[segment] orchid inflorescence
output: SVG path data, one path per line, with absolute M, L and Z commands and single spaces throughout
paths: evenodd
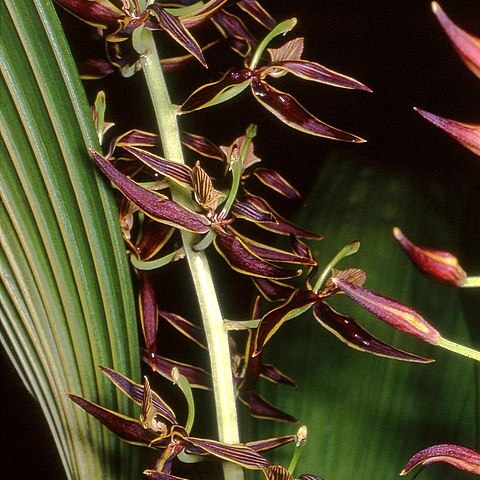
M 161 297 L 150 271 L 188 257 L 189 250 L 196 253 L 214 248 L 234 271 L 251 278 L 259 294 L 249 320 L 225 320 L 224 329 L 248 331 L 244 338 L 232 342 L 231 373 L 237 397 L 254 417 L 296 422 L 292 414 L 280 411 L 255 391 L 260 378 L 294 387 L 294 381 L 271 364 L 262 363 L 262 351 L 282 325 L 311 309 L 316 321 L 350 347 L 372 354 L 410 362 L 427 363 L 433 360 L 397 349 L 372 336 L 352 318 L 333 309 L 327 301 L 336 295 L 345 295 L 392 327 L 432 344 L 452 348 L 452 342 L 447 341 L 422 316 L 409 307 L 365 288 L 366 274 L 361 268 L 337 269 L 337 264 L 358 250 L 360 242 L 351 242 L 321 269 L 305 240 L 318 241 L 323 236 L 292 224 L 255 191 L 255 181 L 288 200 L 302 201 L 300 193 L 278 171 L 262 166 L 253 146 L 257 127 L 251 124 L 242 135 L 232 136 L 231 144 L 224 146 L 198 133 L 180 132 L 178 141 L 196 157 L 189 165 L 155 152 L 162 147 L 166 151 L 164 136 L 136 129 L 113 137 L 103 152 L 91 149 L 90 154 L 103 175 L 117 188 L 120 223 L 131 261 L 138 278 L 138 300 L 144 344 L 143 361 L 156 373 L 179 384 L 191 405 L 191 388 L 212 389 L 212 376 L 203 368 L 162 356 L 158 340 L 159 321 L 166 322 L 202 349 L 211 348 L 202 327 L 178 314 L 162 310 L 157 299 Z M 226 102 L 249 88 L 255 99 L 283 123 L 304 133 L 354 143 L 364 142 L 360 137 L 331 126 L 315 117 L 292 97 L 269 84 L 268 80 L 291 74 L 303 80 L 318 82 L 342 88 L 370 91 L 363 83 L 302 58 L 304 38 L 293 38 L 277 48 L 266 48 L 280 35 L 284 35 L 295 27 L 295 18 L 278 23 L 256 0 L 228 1 L 156 1 L 144 8 L 138 0 L 109 1 L 105 0 L 56 0 L 59 5 L 96 29 L 106 57 L 89 59 L 80 65 L 84 78 L 100 78 L 118 71 L 125 77 L 138 72 L 148 51 L 143 49 L 143 30 L 164 32 L 188 53 L 161 60 L 163 71 L 186 67 L 194 58 L 207 67 L 206 53 L 225 44 L 242 57 L 243 66 L 234 66 L 218 80 L 196 88 L 181 105 L 170 108 L 175 118 Z M 140 420 L 129 418 L 71 393 L 70 398 L 125 441 L 160 451 L 155 467 L 144 472 L 150 479 L 176 479 L 174 460 L 200 461 L 215 458 L 262 472 L 268 480 L 295 480 L 292 467 L 273 465 L 262 453 L 295 440 L 292 435 L 242 444 L 191 437 L 192 418 L 182 426 L 171 408 L 151 388 L 146 376 L 143 386 L 104 366 L 100 370 L 126 395 L 141 408 Z M 469 278 L 450 253 L 415 246 L 397 227 L 393 234 L 415 264 L 427 274 L 457 286 L 466 286 Z M 435 3 L 435 13 L 472 71 L 480 69 L 480 43 L 454 26 Z M 414 465 L 447 456 L 452 464 L 468 465 L 471 471 L 478 474 L 477 455 L 458 446 L 417 453 L 401 473 L 407 473 Z M 479 127 L 446 120 L 421 111 L 422 115 L 475 151 L 480 152 Z M 105 122 L 103 93 L 93 110 L 100 143 L 113 124 Z M 201 48 L 190 30 L 205 24 L 221 35 Z M 250 237 L 256 228 L 288 239 L 288 246 L 282 248 Z M 242 13 L 268 31 L 263 41 L 257 41 L 241 17 Z M 194 235 L 195 242 L 180 246 L 178 237 L 183 231 Z M 478 352 L 462 347 L 462 353 L 478 359 Z M 314 475 L 302 474 L 300 480 L 320 479 Z

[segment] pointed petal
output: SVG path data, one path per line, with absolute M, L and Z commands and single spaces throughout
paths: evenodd
M 363 84 L 354 79 L 329 69 L 317 63 L 299 59 L 288 59 L 280 61 L 276 61 L 268 65 L 263 72 L 268 75 L 271 69 L 274 71 L 279 70 L 293 74 L 303 79 L 322 83 L 341 88 L 361 90 L 371 92 L 372 90 Z
M 172 475 L 166 473 L 158 472 L 154 470 L 146 470 L 142 473 L 147 477 L 154 480 L 189 480 L 185 478 Z
M 464 62 L 476 76 L 480 78 L 480 38 L 473 36 L 456 26 L 443 11 L 437 2 L 432 2 L 432 9 L 443 28 L 449 37 L 453 45 Z
M 110 142 L 109 151 L 107 158 L 109 158 L 113 153 L 116 147 L 154 147 L 160 145 L 160 139 L 158 135 L 153 133 L 140 130 L 136 129 L 132 129 L 116 137 Z
M 410 472 L 413 468 L 419 465 L 428 465 L 432 463 L 441 462 L 447 463 L 461 470 L 475 474 L 480 475 L 480 453 L 463 446 L 447 444 L 442 444 L 429 447 L 415 454 L 408 462 L 400 474 L 405 475 Z
M 199 215 L 172 201 L 140 186 L 117 170 L 114 166 L 94 150 L 90 150 L 93 157 L 99 167 L 102 171 L 119 189 L 123 194 L 149 216 L 153 219 L 172 226 L 197 233 L 207 233 L 210 229 L 209 221 L 203 216 Z
M 396 239 L 414 264 L 424 273 L 437 280 L 459 287 L 465 283 L 466 279 L 466 273 L 459 264 L 458 259 L 449 252 L 422 247 L 415 245 L 404 235 L 400 229 L 394 227 L 393 232 Z
M 263 184 L 279 193 L 280 194 L 290 199 L 297 200 L 303 202 L 302 198 L 298 191 L 277 172 L 276 171 L 264 168 L 255 168 L 254 174 Z
M 324 480 L 323 477 L 316 476 L 316 475 L 307 474 L 303 474 L 299 476 L 298 480 Z
M 264 468 L 263 471 L 267 480 L 297 480 L 293 476 L 285 467 L 278 465 L 271 465 L 271 466 Z
M 258 22 L 270 30 L 274 28 L 276 24 L 275 20 L 271 16 L 261 5 L 257 0 L 242 0 L 237 3 L 238 7 L 242 9 Z
M 197 58 L 204 67 L 208 67 L 202 53 L 201 49 L 193 37 L 188 30 L 179 19 L 158 5 L 153 4 L 146 8 L 150 14 L 150 20 L 155 22 L 178 43 Z
M 296 418 L 282 411 L 268 402 L 261 396 L 254 392 L 240 392 L 238 398 L 243 403 L 249 408 L 250 415 L 255 418 L 295 423 L 299 422 Z
M 221 103 L 230 99 L 237 95 L 246 88 L 251 80 L 252 72 L 246 69 L 242 70 L 235 70 L 231 69 L 219 81 L 204 85 L 193 92 L 182 105 L 179 110 L 179 114 L 187 113 Z
M 456 121 L 437 116 L 433 114 L 417 108 L 414 109 L 427 120 L 447 133 L 453 138 L 477 155 L 480 155 L 480 125 L 474 124 L 469 124 Z
M 212 158 L 218 160 L 223 161 L 224 159 L 221 149 L 216 145 L 205 137 L 196 135 L 183 131 L 181 133 L 181 142 L 187 147 L 199 154 L 206 157 Z
M 123 146 L 123 148 L 158 173 L 165 176 L 185 188 L 192 189 L 192 182 L 191 178 L 192 172 L 191 168 L 186 165 L 175 162 L 169 161 L 152 153 L 135 147 L 127 146 Z
M 148 445 L 156 437 L 153 433 L 146 430 L 139 421 L 107 409 L 74 394 L 66 395 L 73 401 L 87 412 L 98 420 L 111 431 L 125 441 L 129 443 L 140 445 Z
M 92 80 L 101 79 L 113 73 L 117 70 L 117 67 L 112 64 L 109 60 L 102 58 L 88 58 L 83 60 L 79 61 L 78 67 L 81 79 L 84 80 Z
M 294 441 L 295 437 L 294 435 L 287 435 L 285 436 L 272 438 L 250 442 L 247 442 L 246 445 L 258 452 L 268 451 L 281 446 L 285 445 Z
M 139 283 L 139 307 L 141 324 L 147 355 L 153 358 L 156 352 L 158 325 L 157 303 L 154 289 L 150 274 L 145 271 L 138 271 Z
M 99 367 L 102 372 L 128 397 L 140 406 L 142 406 L 144 386 L 134 382 L 123 375 L 113 370 L 106 367 Z M 163 400 L 158 394 L 152 391 L 152 401 L 155 408 L 162 416 L 172 424 L 176 424 L 178 423 L 175 415 L 173 411 Z
M 273 383 L 285 385 L 293 387 L 297 386 L 295 382 L 274 366 L 270 364 L 262 364 L 260 368 L 260 376 L 265 379 Z
M 270 464 L 268 460 L 251 448 L 240 444 L 225 444 L 220 442 L 192 437 L 187 437 L 186 441 L 208 453 L 214 456 L 237 464 L 249 469 L 257 469 Z
M 90 25 L 104 29 L 115 25 L 117 21 L 125 17 L 125 14 L 111 2 L 107 0 L 55 0 L 56 3 L 81 20 Z
M 440 334 L 421 316 L 411 308 L 407 306 L 388 298 L 341 279 L 333 278 L 332 280 L 336 286 L 342 290 L 346 295 L 386 323 L 399 330 L 417 337 L 431 344 L 436 344 L 441 338 Z
M 217 229 L 214 244 L 217 250 L 224 258 L 233 270 L 252 276 L 280 279 L 292 278 L 301 274 L 301 270 L 289 270 L 278 267 L 262 259 L 250 250 L 246 244 L 242 240 L 232 233 L 226 230 Z
M 162 249 L 171 237 L 175 229 L 172 227 L 155 221 L 147 216 L 143 224 L 142 235 L 135 247 L 135 252 L 140 260 L 146 261 L 151 259 Z
M 287 299 L 291 296 L 295 289 L 293 286 L 275 281 L 265 278 L 252 278 L 253 281 L 257 288 L 260 292 L 267 300 L 272 302 L 283 301 Z
M 236 217 L 239 218 L 256 223 L 260 226 L 266 222 L 271 222 L 276 223 L 275 218 L 271 212 L 259 207 L 252 202 L 245 201 L 235 200 L 233 207 L 233 212 Z
M 299 315 L 305 311 L 313 304 L 318 301 L 317 295 L 310 291 L 303 291 L 297 290 L 292 294 L 288 300 L 278 307 L 270 311 L 263 317 L 259 326 L 256 331 L 254 356 L 258 355 L 269 340 L 284 322 Z
M 207 349 L 205 335 L 204 330 L 196 325 L 195 325 L 179 315 L 173 313 L 162 311 L 158 311 L 159 315 L 177 330 L 191 340 L 198 344 L 201 348 Z
M 224 10 L 220 10 L 214 17 L 214 22 L 217 27 L 225 38 L 230 38 L 233 42 L 232 49 L 241 56 L 247 56 L 250 52 L 257 44 L 255 39 L 240 18 Z
M 313 306 L 314 316 L 319 323 L 328 330 L 349 346 L 360 351 L 367 352 L 376 355 L 406 361 L 422 363 L 431 363 L 433 360 L 402 351 L 382 342 L 370 334 L 356 323 L 354 319 L 350 317 L 337 312 L 324 302 L 319 302 Z
M 293 97 L 268 85 L 260 79 L 255 77 L 251 84 L 252 91 L 256 99 L 268 110 L 283 122 L 289 126 L 302 132 L 314 135 L 342 141 L 359 143 L 366 142 L 363 139 L 347 132 L 335 128 L 319 120 L 302 107 Z
M 197 26 L 203 23 L 211 18 L 228 0 L 209 0 L 208 2 L 190 14 L 181 16 L 180 18 L 182 23 L 185 27 L 189 29 Z
M 204 369 L 157 355 L 153 359 L 144 354 L 142 354 L 142 360 L 146 363 L 151 365 L 153 369 L 165 378 L 171 381 L 172 377 L 172 370 L 174 367 L 178 369 L 179 373 L 186 377 L 192 388 L 197 388 L 207 390 L 211 389 L 211 379 L 209 374 Z

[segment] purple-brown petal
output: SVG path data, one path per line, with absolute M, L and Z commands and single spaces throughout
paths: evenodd
M 102 171 L 119 189 L 125 196 L 139 207 L 146 214 L 155 220 L 159 221 L 168 225 L 197 233 L 207 233 L 210 229 L 210 223 L 206 217 L 197 214 L 189 210 L 173 201 L 154 192 L 140 186 L 117 170 L 110 162 L 106 160 L 96 151 L 90 150 L 91 153 L 98 166 Z
M 181 142 L 187 147 L 199 154 L 203 156 L 211 158 L 222 161 L 224 160 L 223 154 L 220 148 L 212 142 L 205 137 L 196 135 L 183 131 L 181 133 Z
M 157 355 L 153 358 L 151 358 L 145 354 L 142 355 L 142 360 L 149 365 L 156 371 L 166 379 L 171 380 L 172 376 L 172 368 L 177 368 L 180 374 L 186 377 L 191 387 L 207 390 L 211 389 L 211 379 L 209 374 L 202 368 L 184 363 Z
M 216 441 L 203 439 L 192 437 L 188 437 L 184 440 L 192 445 L 214 456 L 237 464 L 249 469 L 258 469 L 265 466 L 270 465 L 269 461 L 261 455 L 251 448 L 245 445 L 237 444 L 227 444 Z
M 214 17 L 214 22 L 219 30 L 221 31 L 223 36 L 229 37 L 234 40 L 233 44 L 233 48 L 240 56 L 246 56 L 257 44 L 255 39 L 240 18 L 224 10 L 220 10 Z
M 253 355 L 255 356 L 259 354 L 269 340 L 285 321 L 295 317 L 307 310 L 311 305 L 318 301 L 318 296 L 314 293 L 310 291 L 304 291 L 296 290 L 283 304 L 267 313 L 262 319 L 256 331 L 255 338 L 255 347 Z
M 125 14 L 109 1 L 97 1 L 75 0 L 55 0 L 55 2 L 70 13 L 86 23 L 93 26 L 105 29 L 116 25 L 117 21 L 126 16 Z
M 282 411 L 268 402 L 261 396 L 254 392 L 240 392 L 238 396 L 239 400 L 249 408 L 250 415 L 256 418 L 297 423 L 298 421 L 296 418 Z
M 290 199 L 297 200 L 303 202 L 303 200 L 299 192 L 276 171 L 264 168 L 255 168 L 254 174 L 263 184 L 279 193 L 280 194 Z
M 303 474 L 299 476 L 298 480 L 324 480 L 323 478 L 315 475 L 309 474 Z
M 125 376 L 114 370 L 106 367 L 100 367 L 100 369 L 124 394 L 140 406 L 143 400 L 143 393 L 144 389 L 143 385 L 138 384 L 129 379 Z M 177 424 L 177 419 L 172 409 L 168 406 L 158 394 L 152 391 L 152 404 L 159 413 L 161 415 L 172 424 Z
M 412 262 L 424 273 L 437 280 L 459 287 L 465 283 L 467 275 L 460 265 L 457 258 L 449 252 L 422 247 L 413 244 L 403 233 L 400 229 L 394 228 L 393 233 L 395 237 Z
M 417 108 L 414 109 L 424 118 L 439 128 L 443 130 L 453 138 L 477 155 L 480 155 L 480 124 L 469 124 L 447 119 Z
M 259 224 L 266 222 L 275 222 L 275 218 L 272 213 L 261 208 L 251 202 L 245 201 L 236 200 L 233 206 L 233 212 L 237 218 L 239 218 Z
M 100 79 L 105 77 L 113 73 L 117 70 L 117 67 L 112 64 L 109 60 L 102 58 L 88 58 L 83 60 L 79 61 L 78 70 L 79 68 L 80 77 L 84 80 L 91 80 Z
M 276 22 L 273 18 L 262 6 L 257 0 L 242 0 L 237 3 L 238 7 L 242 9 L 258 22 L 270 30 L 274 28 L 276 24 Z
M 463 446 L 448 444 L 439 444 L 427 448 L 415 454 L 408 462 L 400 474 L 405 475 L 410 472 L 413 468 L 419 465 L 427 465 L 439 462 L 447 463 L 461 470 L 478 475 L 480 475 L 480 453 Z
M 165 473 L 159 472 L 155 470 L 146 470 L 142 473 L 147 477 L 154 480 L 189 480 L 184 477 L 180 477 Z
M 476 76 L 480 78 L 480 38 L 473 36 L 461 29 L 451 21 L 441 8 L 437 2 L 432 2 L 432 8 L 434 13 L 445 31 L 449 37 L 453 45 L 464 62 Z
M 249 69 L 237 70 L 232 69 L 225 74 L 219 81 L 204 85 L 200 87 L 191 94 L 179 109 L 179 113 L 187 113 L 207 107 L 221 102 L 224 95 L 226 100 L 228 96 L 230 90 L 233 92 L 237 90 L 239 92 L 248 85 L 251 80 L 252 73 Z
M 295 437 L 294 435 L 287 435 L 285 436 L 272 438 L 254 441 L 246 443 L 247 446 L 258 452 L 268 451 L 281 446 L 285 445 L 294 441 Z
M 200 25 L 211 18 L 228 0 L 209 0 L 208 2 L 200 7 L 190 14 L 184 15 L 180 17 L 182 23 L 185 27 L 189 29 Z
M 138 271 L 139 283 L 139 307 L 141 324 L 147 355 L 152 358 L 155 356 L 157 340 L 158 324 L 157 305 L 155 292 L 151 278 L 149 273 L 145 271 Z
M 441 337 L 439 333 L 420 315 L 411 308 L 405 305 L 354 284 L 338 278 L 332 278 L 333 283 L 349 297 L 364 308 L 388 324 L 399 330 L 417 337 L 431 344 L 437 344 Z
M 328 330 L 349 346 L 358 350 L 380 356 L 399 360 L 423 363 L 431 363 L 433 360 L 405 352 L 382 342 L 370 334 L 356 323 L 354 319 L 350 317 L 337 312 L 324 302 L 319 302 L 313 306 L 313 312 L 314 316 L 319 323 Z
M 186 165 L 175 162 L 169 161 L 152 153 L 135 147 L 123 146 L 124 149 L 133 155 L 142 162 L 157 172 L 185 188 L 192 189 L 191 173 L 192 173 L 191 168 Z
M 66 395 L 74 402 L 99 421 L 111 431 L 123 440 L 130 443 L 141 445 L 149 445 L 151 441 L 155 438 L 154 434 L 145 429 L 139 421 L 107 409 L 103 407 L 74 394 Z
M 267 84 L 258 77 L 254 77 L 251 83 L 252 92 L 257 100 L 268 110 L 283 122 L 289 126 L 305 133 L 337 140 L 348 142 L 361 143 L 366 141 L 359 137 L 331 126 L 319 120 L 310 113 L 303 107 L 290 95 L 274 88 Z
M 342 88 L 362 90 L 364 91 L 371 92 L 371 89 L 354 79 L 336 72 L 316 63 L 299 59 L 297 60 L 284 60 L 271 63 L 263 70 L 263 73 L 268 75 L 269 70 L 281 69 L 286 72 L 291 73 L 303 79 L 314 81 Z
M 250 250 L 244 242 L 230 231 L 221 229 L 216 229 L 217 234 L 214 240 L 214 244 L 217 250 L 225 259 L 232 269 L 241 273 L 252 276 L 279 279 L 284 279 L 296 277 L 302 272 L 298 270 L 289 270 L 278 267 L 262 259 Z
M 155 4 L 153 4 L 146 8 L 150 14 L 150 21 L 156 23 L 178 43 L 197 58 L 204 67 L 208 67 L 202 53 L 201 49 L 193 37 L 188 30 L 177 17 L 167 11 L 163 8 Z
M 265 379 L 273 383 L 285 385 L 292 387 L 297 387 L 296 383 L 290 378 L 274 366 L 270 364 L 260 364 L 260 376 Z
M 141 238 L 135 246 L 135 252 L 140 260 L 149 260 L 161 250 L 171 237 L 175 230 L 173 227 L 157 222 L 152 219 L 147 217 L 143 223 L 142 234 Z
M 158 314 L 178 331 L 194 342 L 198 344 L 201 348 L 207 349 L 205 335 L 204 330 L 196 325 L 195 325 L 179 315 L 170 312 L 160 311 L 159 310 Z
M 291 296 L 295 288 L 290 285 L 278 282 L 265 278 L 252 278 L 253 281 L 257 288 L 264 297 L 269 301 L 273 302 L 284 301 Z

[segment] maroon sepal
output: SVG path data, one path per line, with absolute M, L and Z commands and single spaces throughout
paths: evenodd
M 250 415 L 256 418 L 297 423 L 298 421 L 296 418 L 282 411 L 268 402 L 261 396 L 254 392 L 241 392 L 237 395 L 240 401 L 249 407 Z
M 214 17 L 214 22 L 223 35 L 230 38 L 232 42 L 231 48 L 242 57 L 246 57 L 257 44 L 258 43 L 240 18 L 224 10 L 220 10 Z
M 260 364 L 260 376 L 265 379 L 273 383 L 286 385 L 291 387 L 295 387 L 297 386 L 295 382 L 274 366 L 270 364 Z
M 90 80 L 101 79 L 113 73 L 117 70 L 117 67 L 113 65 L 110 61 L 104 58 L 87 58 L 80 61 L 78 65 L 80 76 L 83 80 Z
M 298 191 L 277 172 L 274 170 L 272 170 L 260 167 L 255 169 L 254 174 L 263 184 L 279 193 L 280 194 L 290 199 L 297 200 L 303 202 L 303 199 Z
M 252 278 L 255 285 L 262 295 L 269 301 L 273 302 L 284 301 L 290 297 L 295 289 L 293 286 L 286 284 L 278 282 L 265 278 Z
M 413 468 L 419 465 L 427 465 L 439 462 L 447 463 L 461 470 L 478 475 L 480 475 L 480 453 L 463 446 L 448 444 L 439 444 L 427 448 L 415 454 L 408 462 L 400 474 L 405 475 L 410 472 Z
M 184 15 L 180 17 L 182 23 L 185 27 L 189 29 L 200 25 L 211 18 L 228 0 L 209 0 L 208 2 L 200 7 L 190 14 Z M 195 3 L 194 1 L 189 3 Z
M 354 284 L 338 278 L 333 278 L 332 280 L 336 286 L 342 290 L 346 295 L 386 323 L 399 330 L 417 337 L 431 344 L 436 344 L 442 336 L 421 316 L 411 308 L 405 305 Z
M 161 356 L 157 354 L 152 358 L 143 353 L 142 356 L 142 360 L 158 373 L 168 380 L 172 380 L 172 368 L 177 368 L 180 374 L 186 377 L 191 387 L 206 390 L 211 390 L 211 379 L 209 374 L 202 368 L 184 363 Z
M 142 473 L 147 477 L 154 480 L 189 480 L 185 478 L 184 477 L 180 477 L 165 473 L 154 471 L 156 470 L 146 470 Z
M 364 140 L 352 134 L 335 128 L 321 121 L 315 117 L 305 109 L 290 95 L 274 88 L 264 82 L 260 77 L 254 76 L 250 85 L 255 98 L 268 110 L 283 122 L 289 126 L 302 132 L 314 135 L 347 142 L 362 143 Z
M 186 165 L 175 162 L 169 161 L 150 152 L 140 149 L 136 147 L 123 145 L 124 149 L 133 155 L 142 162 L 147 165 L 155 171 L 168 178 L 185 188 L 192 189 L 192 182 L 191 177 L 192 173 L 192 169 Z
M 140 421 L 131 418 L 112 411 L 105 408 L 74 394 L 66 394 L 70 399 L 99 421 L 111 431 L 123 440 L 129 443 L 140 445 L 149 445 L 157 437 L 154 433 L 149 431 L 144 428 Z
M 139 207 L 145 214 L 158 221 L 179 228 L 197 233 L 207 233 L 210 229 L 210 223 L 208 219 L 189 210 L 173 201 L 154 192 L 146 189 L 137 184 L 117 170 L 110 162 L 106 160 L 97 152 L 91 149 L 90 151 L 98 166 L 102 171 L 119 189 L 125 196 Z
M 102 1 L 68 0 L 55 0 L 56 3 L 81 20 L 93 26 L 99 27 L 104 29 L 115 25 L 117 21 L 123 18 L 125 14 L 109 1 Z
M 156 23 L 177 42 L 196 57 L 204 67 L 208 67 L 202 53 L 201 49 L 193 37 L 188 30 L 177 17 L 155 4 L 152 4 L 147 7 L 147 10 L 150 14 L 150 22 Z M 151 20 L 153 16 L 155 20 Z
M 156 221 L 148 217 L 146 217 L 143 223 L 141 237 L 135 246 L 134 251 L 140 260 L 150 260 L 162 249 L 171 237 L 175 229 L 172 227 Z
M 274 28 L 276 24 L 276 22 L 273 18 L 262 6 L 257 0 L 242 0 L 237 3 L 238 7 L 242 9 L 258 22 L 270 30 Z
M 294 435 L 287 435 L 285 436 L 272 438 L 254 441 L 245 443 L 248 446 L 258 452 L 268 451 L 274 449 L 292 442 L 296 439 Z
M 262 277 L 278 279 L 283 279 L 292 278 L 297 276 L 302 272 L 299 270 L 289 270 L 278 267 L 264 260 L 254 253 L 250 249 L 240 238 L 227 229 L 215 228 L 216 235 L 214 241 L 215 248 L 225 259 L 232 269 L 241 273 L 257 277 Z
M 100 367 L 100 369 L 124 394 L 138 405 L 142 405 L 144 390 L 144 386 L 136 383 L 129 379 L 125 376 L 114 370 L 106 367 Z M 177 424 L 177 420 L 173 411 L 163 400 L 158 394 L 152 391 L 151 393 L 153 405 L 159 414 L 172 424 Z
M 155 354 L 157 341 L 158 324 L 157 305 L 155 292 L 151 278 L 149 273 L 145 271 L 139 271 L 137 272 L 139 279 L 139 307 L 141 324 L 147 355 L 153 358 Z
M 400 360 L 421 363 L 431 363 L 433 360 L 405 352 L 382 342 L 370 334 L 356 323 L 354 319 L 350 317 L 337 312 L 324 302 L 319 302 L 314 305 L 313 310 L 314 316 L 319 323 L 328 330 L 349 346 L 358 350 L 380 356 Z
M 318 295 L 310 291 L 295 290 L 288 300 L 278 307 L 270 311 L 262 318 L 261 322 L 256 331 L 255 340 L 255 347 L 253 355 L 256 356 L 261 352 L 265 345 L 273 335 L 281 326 L 284 322 L 297 315 L 297 311 L 302 310 L 318 301 Z
M 224 160 L 223 154 L 220 148 L 212 142 L 205 137 L 196 135 L 183 131 L 181 133 L 181 142 L 187 147 L 199 154 L 205 157 L 211 158 L 222 161 Z
M 171 325 L 178 331 L 201 347 L 207 350 L 205 334 L 203 329 L 192 323 L 187 320 L 179 315 L 172 313 L 159 310 L 158 313 L 160 317 L 161 317 Z
M 250 202 L 246 202 L 238 200 L 235 200 L 233 207 L 233 212 L 237 218 L 239 218 L 259 224 L 266 222 L 272 222 L 276 223 L 274 215 L 270 211 L 266 211 L 257 207 L 257 206 Z

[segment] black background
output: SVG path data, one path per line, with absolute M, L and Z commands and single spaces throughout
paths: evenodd
M 478 175 L 479 159 L 421 118 L 411 108 L 416 106 L 443 116 L 473 123 L 480 123 L 480 81 L 463 65 L 438 24 L 427 0 L 372 0 L 300 1 L 281 0 L 261 2 L 279 20 L 295 16 L 299 21 L 294 33 L 306 38 L 304 58 L 312 60 L 362 81 L 374 90 L 373 94 L 336 89 L 295 79 L 278 84 L 292 94 L 314 114 L 328 123 L 368 139 L 368 144 L 344 146 L 378 162 L 413 166 L 425 177 L 446 179 L 458 175 Z M 306 195 L 326 155 L 337 147 L 339 143 L 305 135 L 287 128 L 274 119 L 252 99 L 243 96 L 232 103 L 184 118 L 184 126 L 195 133 L 206 134 L 219 143 L 227 144 L 251 122 L 259 124 L 257 153 L 271 166 L 283 173 Z M 63 479 L 64 475 L 54 452 L 48 431 L 40 411 L 17 378 L 13 368 L 2 351 L 1 360 L 4 383 L 3 402 L 3 478 L 38 478 Z M 124 80 L 117 76 L 115 90 L 122 100 L 111 106 L 110 112 L 119 126 L 151 129 L 151 111 L 146 94 L 142 92 L 142 79 L 139 73 L 136 78 Z M 480 0 L 442 0 L 441 5 L 453 20 L 467 30 L 480 36 Z M 176 80 L 190 82 L 187 89 L 175 88 L 172 94 L 176 102 L 204 81 L 218 78 L 220 70 L 204 72 L 195 65 L 188 75 L 177 75 Z M 105 82 L 91 82 L 88 87 L 90 96 L 105 86 Z M 67 24 L 69 32 L 77 32 L 77 21 Z M 85 45 L 76 41 L 75 52 L 83 50 Z

